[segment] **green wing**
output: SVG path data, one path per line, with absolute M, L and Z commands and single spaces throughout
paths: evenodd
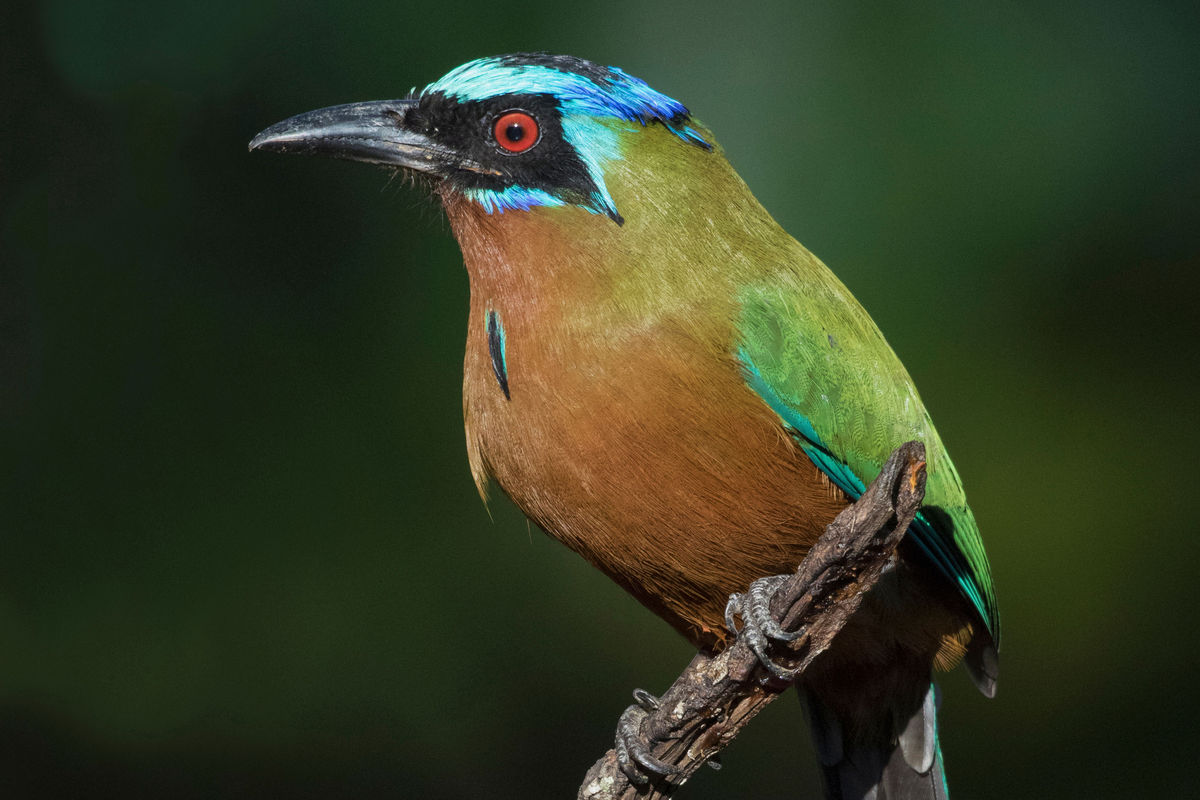
M 998 644 L 999 622 L 990 569 L 979 533 L 957 473 L 906 370 L 863 308 L 824 266 L 814 259 L 804 265 L 812 271 L 777 275 L 772 287 L 750 286 L 741 292 L 738 353 L 748 385 L 770 406 L 792 432 L 809 458 L 850 497 L 857 498 L 878 473 L 893 449 L 908 440 L 920 440 L 926 445 L 928 478 L 924 505 L 909 534 L 944 576 L 955 584 L 977 611 Z

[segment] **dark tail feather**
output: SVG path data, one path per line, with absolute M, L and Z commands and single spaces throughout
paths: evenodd
M 989 698 L 993 698 L 996 693 L 999 667 L 997 650 L 989 635 L 976 635 L 972 640 L 966 655 L 965 660 L 968 672 L 973 682 L 982 694 Z
M 935 688 L 930 684 L 922 702 L 906 721 L 896 720 L 892 728 L 894 736 L 873 741 L 846 738 L 841 724 L 812 693 L 800 692 L 813 733 L 814 742 L 823 771 L 827 800 L 948 800 L 948 792 L 937 735 L 936 714 L 937 704 Z

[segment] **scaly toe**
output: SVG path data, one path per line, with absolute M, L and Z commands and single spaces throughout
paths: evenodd
M 618 722 L 615 749 L 619 768 L 632 784 L 639 787 L 646 786 L 650 781 L 650 776 L 667 777 L 678 772 L 678 768 L 659 759 L 652 754 L 650 745 L 642 731 L 642 725 L 650 711 L 656 710 L 659 705 L 659 700 L 646 691 L 639 689 L 634 691 L 634 698 L 637 704 L 629 706 L 622 714 Z
M 775 679 L 791 683 L 798 675 L 800 671 L 786 668 L 773 661 L 767 653 L 771 640 L 787 642 L 795 641 L 803 635 L 803 630 L 791 632 L 784 630 L 771 614 L 770 601 L 790 575 L 778 575 L 761 578 L 752 582 L 747 594 L 732 594 L 725 608 L 726 623 L 731 631 L 737 633 Z M 740 631 L 735 624 L 735 614 L 741 616 L 744 624 Z

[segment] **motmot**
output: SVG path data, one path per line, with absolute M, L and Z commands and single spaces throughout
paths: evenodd
M 561 54 L 520 53 L 474 60 L 402 99 L 348 104 L 300 114 L 261 131 L 249 149 L 327 156 L 375 164 L 417 177 L 440 200 L 461 250 L 470 283 L 463 398 L 468 461 L 481 496 L 494 483 L 537 525 L 587 559 L 701 650 L 717 652 L 735 636 L 724 616 L 727 598 L 763 576 L 792 572 L 836 514 L 861 495 L 896 445 L 918 439 L 927 450 L 925 502 L 879 584 L 799 682 L 829 798 L 942 798 L 947 795 L 931 673 L 963 662 L 982 693 L 993 696 L 998 675 L 999 617 L 989 563 L 960 479 L 910 376 L 866 311 L 826 266 L 772 219 L 734 170 L 711 131 L 680 103 L 620 69 Z

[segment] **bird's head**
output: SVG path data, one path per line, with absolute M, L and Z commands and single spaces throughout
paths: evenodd
M 524 53 L 479 59 L 462 65 L 420 91 L 402 99 L 342 105 L 301 114 L 265 129 L 252 140 L 249 149 L 323 155 L 402 169 L 429 178 L 444 197 L 471 201 L 488 214 L 524 212 L 541 207 L 567 207 L 601 215 L 622 226 L 622 206 L 614 199 L 613 182 L 631 174 L 628 155 L 645 137 L 656 137 L 654 154 L 671 147 L 707 154 L 714 150 L 710 133 L 692 119 L 684 106 L 621 70 L 569 56 Z

